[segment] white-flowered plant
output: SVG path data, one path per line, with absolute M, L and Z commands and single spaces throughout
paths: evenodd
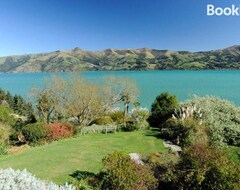
M 208 127 L 209 134 L 212 141 L 219 145 L 224 145 L 224 143 L 230 144 L 233 145 L 240 146 L 240 107 L 235 106 L 233 103 L 227 100 L 223 100 L 217 97 L 205 96 L 207 97 L 199 97 L 195 96 L 192 100 L 189 100 L 183 103 L 182 107 L 190 107 L 194 105 L 199 109 L 196 110 L 200 109 L 201 119 Z
M 0 189 L 3 190 L 74 190 L 76 189 L 74 186 L 66 184 L 64 185 L 57 185 L 52 182 L 48 182 L 46 181 L 40 180 L 27 171 L 26 169 L 22 171 L 18 170 L 14 170 L 10 168 L 9 169 L 2 170 L 4 169 L 0 169 Z

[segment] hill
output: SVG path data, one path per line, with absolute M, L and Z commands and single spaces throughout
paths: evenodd
M 236 70 L 240 69 L 240 46 L 233 46 L 231 47 L 219 50 L 199 52 L 177 51 L 160 50 L 144 48 L 140 49 L 127 49 L 123 50 L 113 49 L 107 49 L 103 51 L 88 51 L 77 48 L 70 50 L 60 50 L 48 53 L 30 54 L 15 56 L 0 57 L 0 72 L 12 73 L 29 72 L 53 72 L 76 71 L 91 70 L 89 71 L 104 70 Z

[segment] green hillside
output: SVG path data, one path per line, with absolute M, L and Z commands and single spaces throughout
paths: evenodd
M 92 71 L 101 70 L 223 70 L 221 69 L 230 70 L 236 70 L 240 69 L 240 46 L 234 46 L 220 50 L 200 52 L 176 51 L 160 50 L 144 48 L 140 49 L 127 49 L 123 50 L 113 49 L 107 49 L 103 51 L 87 51 L 77 48 L 70 50 L 58 51 L 47 53 L 22 55 L 18 56 L 14 56 L 0 57 L 0 72 L 14 73 L 25 72 L 52 72 L 75 71 L 81 71 L 88 70 Z

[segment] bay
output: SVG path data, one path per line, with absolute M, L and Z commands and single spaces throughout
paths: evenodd
M 97 82 L 101 81 L 108 76 L 125 77 L 134 80 L 137 84 L 140 90 L 139 100 L 142 107 L 150 108 L 151 104 L 157 95 L 163 92 L 167 91 L 177 96 L 180 101 L 192 98 L 194 95 L 203 96 L 207 95 L 220 97 L 231 101 L 240 106 L 240 71 L 95 71 L 93 72 L 83 72 L 80 74 L 92 81 Z M 43 88 L 45 79 L 49 79 L 52 75 L 65 76 L 69 73 L 30 73 L 8 74 L 1 73 L 0 76 L 0 88 L 7 90 L 14 94 L 19 94 L 23 96 L 27 99 L 32 86 Z

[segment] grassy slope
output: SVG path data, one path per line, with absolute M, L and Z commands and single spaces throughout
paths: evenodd
M 115 49 L 107 49 L 103 51 L 87 51 L 76 48 L 72 50 L 57 51 L 48 53 L 34 54 L 22 55 L 16 56 L 0 57 L 0 72 L 12 72 L 16 73 L 27 72 L 49 72 L 72 71 L 97 70 L 177 70 L 197 70 L 208 69 L 213 70 L 217 69 L 238 70 L 240 69 L 240 46 L 233 46 L 222 50 L 200 52 L 174 51 L 160 50 L 144 48 L 119 50 Z
M 30 172 L 43 179 L 53 180 L 58 183 L 62 183 L 66 181 L 69 174 L 70 174 L 77 170 L 94 172 L 98 172 L 101 167 L 101 159 L 107 154 L 117 150 L 132 152 L 142 153 L 142 154 L 159 151 L 164 152 L 168 150 L 163 147 L 162 141 L 152 136 L 146 136 L 144 132 L 133 132 L 129 133 L 122 133 L 103 135 L 105 134 L 97 134 L 82 136 L 76 138 L 68 139 L 52 143 L 52 144 L 34 148 L 21 153 L 6 156 L 0 159 L 0 168 L 6 168 L 11 167 L 15 169 L 22 169 L 27 168 Z

